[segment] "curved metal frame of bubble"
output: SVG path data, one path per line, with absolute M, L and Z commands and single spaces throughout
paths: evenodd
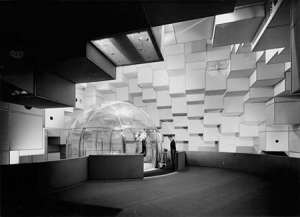
M 154 133 L 155 137 L 155 156 L 152 156 L 152 163 L 153 167 L 157 167 L 161 157 L 159 154 L 159 149 L 162 149 L 162 137 L 159 131 L 155 126 L 153 122 L 150 118 L 147 113 L 142 110 L 138 108 L 135 109 L 137 109 L 145 115 L 154 127 L 150 128 L 145 127 L 146 133 L 148 134 L 152 132 Z M 96 113 L 92 114 L 94 115 L 89 116 L 86 122 L 86 123 L 82 129 L 80 134 L 79 145 L 79 157 L 86 156 L 86 154 L 84 149 L 85 145 L 84 142 L 84 138 L 86 130 L 86 126 L 87 124 L 93 117 Z M 123 133 L 125 129 L 122 127 L 117 131 L 121 131 L 120 135 L 122 136 L 122 149 L 123 153 L 126 153 L 126 135 Z M 110 132 L 110 138 L 109 153 L 112 153 L 112 137 L 113 133 L 116 129 L 112 128 Z M 116 110 L 112 105 L 116 103 L 121 103 L 118 101 L 114 101 L 112 102 L 108 102 L 105 106 L 110 106 L 116 113 Z M 103 153 L 103 131 L 101 131 L 101 147 Z M 120 126 L 122 126 L 121 118 L 117 115 Z M 97 144 L 99 134 L 97 131 L 96 136 L 96 142 Z M 127 104 L 132 105 L 132 104 L 125 102 L 120 102 L 123 104 Z M 134 134 L 134 133 L 131 128 L 125 128 L 128 129 Z M 98 147 L 96 144 L 96 154 L 98 151 Z M 78 120 L 81 115 L 79 115 L 76 120 L 75 122 Z M 69 136 L 67 137 L 70 137 L 70 133 Z

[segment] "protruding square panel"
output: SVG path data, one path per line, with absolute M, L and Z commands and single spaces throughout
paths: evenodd
M 174 117 L 172 115 L 171 108 L 160 108 L 159 110 L 158 108 L 159 116 L 161 121 L 173 121 Z
M 188 133 L 191 134 L 203 134 L 204 132 L 204 130 L 203 121 L 199 119 L 189 119 L 188 122 Z
M 94 84 L 96 87 L 97 91 L 101 92 L 103 94 L 108 94 L 115 93 L 116 89 L 115 87 L 110 84 L 110 81 L 103 81 L 101 82 L 95 82 Z
M 173 122 L 163 122 L 161 123 L 162 127 L 161 130 L 161 134 L 166 135 L 171 135 L 169 134 L 174 135 L 175 133 L 175 128 L 174 130 Z
M 245 123 L 241 123 L 240 126 L 239 137 L 258 137 L 258 123 L 244 122 Z
M 248 90 L 250 91 L 244 95 L 244 102 L 251 103 L 265 102 L 272 98 L 274 94 L 274 90 L 273 87 L 252 87 Z
M 73 108 L 78 109 L 82 109 L 82 110 L 84 109 L 83 96 L 83 90 L 81 89 L 76 89 L 75 98 L 75 102 L 76 100 L 75 107 Z
M 264 51 L 259 51 L 255 52 L 256 54 L 256 62 L 265 62 L 265 51 L 263 50 Z
M 175 128 L 178 127 L 185 127 L 185 128 L 189 126 L 188 124 L 188 120 L 187 116 L 174 116 L 173 119 L 173 123 Z
M 166 55 L 171 55 L 180 54 L 184 53 L 184 44 L 182 43 L 180 44 L 169 45 L 165 46 L 165 51 Z
M 219 126 L 221 123 L 221 113 L 216 112 L 214 113 L 204 113 L 204 118 L 203 125 L 206 126 Z
M 290 56 L 290 47 L 286 47 L 284 48 L 280 48 L 270 49 L 265 51 L 266 56 L 265 61 L 266 64 L 273 64 L 289 62 L 291 61 Z
M 267 126 L 272 125 L 299 125 L 300 123 L 300 117 L 299 113 L 300 109 L 300 99 L 298 98 L 289 98 L 277 97 L 270 100 L 266 103 L 266 124 Z
M 158 62 L 150 63 L 150 65 L 153 70 L 157 70 L 166 69 L 167 68 L 167 64 L 165 60 L 163 61 Z
M 186 73 L 186 82 L 185 87 L 187 95 L 188 94 L 196 94 L 203 93 L 205 89 L 205 71 L 204 69 L 201 69 L 197 70 L 187 70 Z
M 117 67 L 116 70 L 116 79 L 111 81 L 110 80 L 111 85 L 117 88 L 120 87 L 128 87 L 128 79 L 123 73 L 123 67 Z
M 237 138 L 235 133 L 220 133 L 219 136 L 219 148 L 220 146 L 229 145 L 233 145 L 235 146 L 237 142 Z
M 169 92 L 171 97 L 182 97 L 186 96 L 186 85 L 185 87 L 186 76 L 184 75 L 178 75 L 180 76 L 170 77 L 170 87 Z
M 242 116 L 241 117 L 241 123 L 246 122 L 253 122 L 257 123 L 264 122 L 266 118 L 265 111 L 265 103 L 245 103 L 244 106 L 244 112 Z
M 169 90 L 169 75 L 166 69 L 161 69 L 163 70 L 154 70 L 153 73 L 153 85 L 154 89 L 158 91 L 161 90 Z
M 187 94 L 186 96 L 187 100 L 187 104 L 189 105 L 196 104 L 202 104 L 204 103 L 204 99 L 205 97 L 204 93 L 200 94 Z
M 204 112 L 220 112 L 223 108 L 223 95 L 213 95 L 211 96 L 205 96 L 204 107 Z
M 203 140 L 204 142 L 215 141 L 219 141 L 219 132 L 218 127 L 204 127 L 203 136 Z
M 54 128 L 63 129 L 64 127 L 64 109 L 60 108 L 57 108 L 53 109 L 45 109 L 44 119 L 44 127 L 47 128 Z M 60 132 L 59 135 L 60 137 Z
M 203 146 L 202 144 L 198 147 L 198 151 L 205 152 L 218 152 L 218 144 L 217 146 L 216 142 L 203 142 Z
M 157 95 L 156 97 L 156 90 L 155 92 L 154 88 L 143 88 L 143 94 L 142 92 L 143 102 L 149 103 L 152 102 L 156 102 L 157 98 L 156 100 Z
M 206 73 L 206 86 L 205 95 L 217 95 L 224 94 L 224 93 L 226 90 L 226 80 L 227 76 L 226 74 L 226 70 L 207 70 Z
M 227 79 L 227 89 L 224 95 L 224 97 L 225 97 L 244 96 L 249 90 L 249 78 L 236 78 L 232 79 Z
M 219 143 L 219 150 L 218 150 L 219 152 L 232 153 L 236 153 L 236 145 L 234 144 L 227 144 Z
M 164 90 L 162 91 L 158 91 L 156 92 L 157 98 L 157 108 L 171 108 L 172 104 L 172 100 L 168 90 Z
M 120 101 L 131 102 L 133 103 L 133 95 L 132 97 L 129 93 L 129 87 L 119 87 L 121 88 L 116 88 L 116 100 Z
M 207 47 L 207 56 L 206 61 L 208 62 L 224 60 L 230 60 L 231 48 L 230 46 L 214 47 L 213 47 L 209 45 Z
M 273 64 L 267 65 L 263 63 L 257 63 L 257 68 L 252 74 L 250 77 L 250 87 L 262 87 L 273 86 L 279 82 L 284 79 L 285 67 L 284 63 L 277 64 Z
M 242 96 L 236 96 L 234 97 L 225 97 L 223 98 L 224 108 L 222 112 L 222 116 L 237 116 L 241 115 L 244 111 L 244 97 Z
M 239 132 L 240 118 L 239 116 L 227 117 L 222 116 L 221 121 L 221 133 L 237 133 Z
M 137 68 L 136 65 L 130 65 L 128 66 L 123 66 L 123 74 L 129 79 L 133 79 L 137 78 L 138 74 Z
M 141 67 L 143 68 L 138 68 L 138 86 L 142 88 L 148 88 L 153 87 L 153 72 L 151 67 Z
M 251 44 L 249 43 L 243 43 L 241 44 L 236 44 L 235 49 L 235 54 L 243 54 L 250 53 L 251 51 Z
M 172 98 L 172 114 L 176 116 L 177 115 L 182 116 L 187 115 L 187 106 L 186 97 L 178 97 L 176 98 Z
M 227 77 L 230 78 L 243 78 L 248 77 L 253 73 L 256 68 L 256 53 L 247 53 L 243 54 L 231 54 L 230 63 L 230 68 L 228 71 Z
M 173 24 L 177 40 L 177 43 L 181 43 L 186 42 L 208 39 L 212 37 L 212 33 L 214 22 L 214 16 L 210 17 L 209 17 L 192 20 L 177 23 Z
M 201 61 L 197 62 L 194 62 L 186 63 L 186 71 L 198 69 L 205 69 L 206 67 L 206 61 Z
M 146 106 L 146 103 L 144 103 L 142 97 L 138 96 L 140 97 L 134 97 L 134 105 L 139 107 L 140 106 Z
M 253 154 L 253 152 L 254 146 L 241 146 L 237 145 L 236 148 L 236 153 L 252 154 Z
M 195 104 L 193 105 L 187 105 L 188 111 L 188 118 L 203 118 L 204 115 L 203 104 Z
M 167 70 L 170 77 L 184 74 L 185 70 L 185 59 L 184 54 L 179 54 L 175 55 L 167 56 Z
M 94 105 L 99 104 L 103 101 L 103 94 L 98 91 L 97 91 L 95 86 L 90 86 L 86 88 L 83 93 L 84 97 L 83 102 L 84 100 L 84 109 L 87 109 Z
M 164 36 L 164 44 L 166 45 L 170 45 L 178 43 L 176 41 L 175 33 L 173 32 L 167 32 L 169 33 L 165 33 Z
M 204 142 L 203 141 L 202 136 L 197 135 L 193 134 L 194 135 L 189 134 L 189 138 L 188 143 L 189 147 L 188 147 L 189 149 L 187 150 L 192 151 L 198 151 L 199 148 L 201 144 L 202 146 Z
M 213 46 L 221 46 L 234 44 L 247 42 L 251 42 L 263 19 L 264 19 L 265 15 L 264 11 L 265 11 L 263 3 L 259 5 L 255 5 L 250 7 L 245 7 L 237 8 L 231 13 L 217 15 L 215 19 L 215 27 L 213 39 Z
M 259 135 L 259 144 L 260 150 L 267 151 L 288 151 L 288 144 L 289 140 L 288 138 L 289 132 L 287 131 L 279 131 L 275 132 L 260 132 Z
M 206 39 L 202 40 L 187 42 L 185 44 L 185 51 L 186 55 L 188 53 L 194 53 L 199 52 L 206 51 L 207 41 Z
M 116 93 L 111 93 L 109 94 L 103 94 L 103 100 L 106 101 L 115 101 L 116 99 Z
M 161 127 L 161 123 L 159 117 L 159 113 L 157 112 L 152 112 L 148 113 L 148 114 L 150 118 L 153 122 L 156 127 L 159 128 Z
M 188 135 L 188 129 L 184 128 L 176 128 L 174 129 L 175 133 L 176 141 L 188 141 L 189 136 Z
M 142 96 L 142 91 L 143 93 L 142 87 L 141 89 L 138 85 L 138 79 L 136 78 L 134 79 L 129 79 L 129 94 L 135 97 L 138 96 Z
M 159 112 L 157 108 L 157 104 L 154 102 L 150 102 L 152 103 L 146 103 L 147 111 L 147 113 L 158 113 Z
M 300 154 L 300 131 L 299 126 L 292 126 L 289 131 L 289 151 L 292 152 L 296 152 Z
M 280 82 L 274 86 L 274 97 L 279 96 L 291 96 L 291 72 L 289 71 L 285 73 L 285 79 L 284 79 Z
M 185 55 L 185 59 L 186 63 L 206 61 L 206 52 L 197 52 L 195 53 L 186 53 Z

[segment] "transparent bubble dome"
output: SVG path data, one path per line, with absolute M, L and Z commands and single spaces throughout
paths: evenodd
M 139 134 L 144 130 L 146 133 L 146 151 L 144 159 L 144 162 L 151 163 L 155 168 L 160 160 L 162 148 L 162 137 L 154 124 L 147 114 L 147 113 L 130 103 L 118 101 L 106 101 L 101 104 L 95 105 L 81 113 L 73 124 L 72 129 L 67 139 L 68 157 L 69 158 L 101 154 L 140 154 L 142 151 L 142 141 L 135 136 Z

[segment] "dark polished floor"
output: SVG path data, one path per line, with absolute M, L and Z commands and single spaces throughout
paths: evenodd
M 152 216 L 156 217 L 161 216 L 273 216 L 298 216 L 299 212 L 299 206 L 298 189 L 286 180 L 282 179 L 272 179 L 264 178 L 250 174 L 229 170 L 199 167 L 189 167 L 183 172 L 173 173 L 162 176 L 141 179 L 137 180 L 115 181 L 88 181 L 66 189 L 53 193 L 49 197 L 31 202 L 31 209 L 22 213 L 27 216 Z

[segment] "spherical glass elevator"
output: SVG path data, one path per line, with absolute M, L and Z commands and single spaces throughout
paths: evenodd
M 81 113 L 73 124 L 72 129 L 67 139 L 67 148 L 68 158 L 80 157 L 85 156 L 103 154 L 140 154 L 142 151 L 142 142 L 135 136 L 144 131 L 146 132 L 146 151 L 144 159 L 144 163 L 151 163 L 153 167 L 158 167 L 162 150 L 162 137 L 154 124 L 147 114 L 147 113 L 130 103 L 118 101 L 106 101 L 101 104 L 95 105 Z

